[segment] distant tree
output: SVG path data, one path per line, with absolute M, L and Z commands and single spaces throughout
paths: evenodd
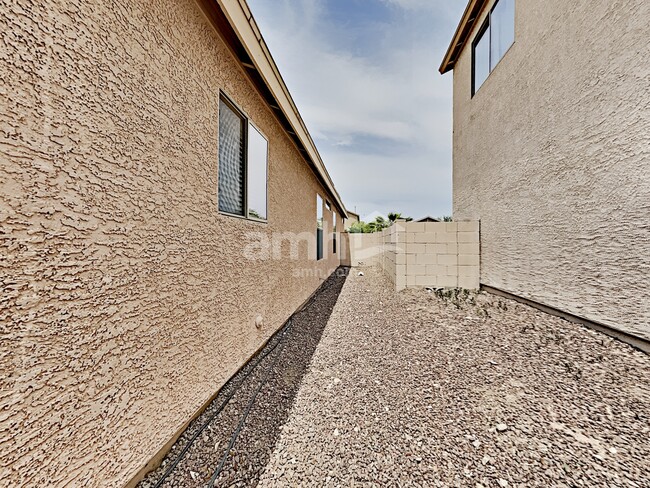
M 390 225 L 390 221 L 387 220 L 381 216 L 377 216 L 374 221 L 367 223 L 363 223 L 363 233 L 371 233 L 378 232 L 386 228 Z
M 397 220 L 402 218 L 400 213 L 392 212 L 388 216 L 388 220 L 381 216 L 377 216 L 374 221 L 366 223 L 362 221 L 356 222 L 350 225 L 348 229 L 348 233 L 372 233 L 381 231 L 392 225 Z M 412 221 L 412 217 L 406 217 L 406 221 Z
M 366 232 L 371 233 L 377 232 L 377 231 L 381 230 L 382 223 L 383 219 L 380 218 L 382 217 L 378 217 L 375 221 L 367 223 L 365 229 L 366 227 Z M 379 221 L 377 220 L 380 219 Z
M 364 222 L 360 221 L 359 222 L 355 222 L 351 224 L 348 230 L 349 233 L 364 233 L 366 232 L 365 228 L 366 224 Z
M 444 216 L 440 218 L 440 221 L 445 222 L 452 222 L 452 216 Z
M 391 212 L 388 214 L 388 218 L 391 224 L 400 219 L 404 219 L 407 221 L 411 221 L 414 219 L 411 217 L 402 217 L 402 214 L 397 212 Z

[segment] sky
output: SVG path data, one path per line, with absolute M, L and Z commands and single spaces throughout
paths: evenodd
M 347 208 L 364 216 L 374 212 L 384 214 L 393 211 L 412 217 L 451 215 L 452 74 L 439 75 L 438 68 L 466 5 L 466 0 L 247 0 L 273 56 L 329 172 Z

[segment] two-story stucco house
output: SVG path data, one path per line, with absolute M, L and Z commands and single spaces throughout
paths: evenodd
M 117 2 L 51 1 L 0 1 L 0 371 L 0 486 L 94 487 L 125 486 L 160 453 L 242 364 L 275 332 L 341 262 L 332 229 L 348 215 L 244 0 L 125 0 Z
M 453 207 L 455 219 L 481 219 L 481 281 L 484 286 L 516 295 L 589 323 L 646 349 L 650 340 L 650 47 L 650 3 L 646 0 L 470 0 L 441 65 L 441 74 L 453 70 Z

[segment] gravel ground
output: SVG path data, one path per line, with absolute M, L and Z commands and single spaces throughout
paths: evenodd
M 260 487 L 313 486 L 354 486 L 583 487 L 650 487 L 650 357 L 608 337 L 518 303 L 482 293 L 452 296 L 418 290 L 394 292 L 379 272 L 367 267 L 362 278 L 355 270 L 347 280 L 267 466 L 261 476 Z
M 193 422 L 175 444 L 159 468 L 152 472 L 139 484 L 139 488 L 154 488 L 194 435 L 205 425 L 201 432 L 177 465 L 159 486 L 164 487 L 205 487 L 224 457 L 232 437 L 245 416 L 241 430 L 213 486 L 251 487 L 256 485 L 277 441 L 281 427 L 286 420 L 302 379 L 330 316 L 347 275 L 347 270 L 341 267 L 322 286 L 305 308 L 294 315 L 293 320 L 274 336 L 264 348 L 226 384 L 204 413 Z

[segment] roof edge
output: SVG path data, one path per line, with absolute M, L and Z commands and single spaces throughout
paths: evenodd
M 347 218 L 346 210 L 341 198 L 336 189 L 311 136 L 284 81 L 256 22 L 245 0 L 208 0 L 215 2 L 222 10 L 236 35 L 248 54 L 262 80 L 277 102 L 278 106 L 288 121 L 296 136 L 304 148 L 303 157 L 309 161 L 333 198 L 343 217 Z
M 475 22 L 489 2 L 489 0 L 469 0 L 468 4 L 465 10 L 441 64 L 438 71 L 443 74 L 453 69 L 460 53 L 466 44 Z

